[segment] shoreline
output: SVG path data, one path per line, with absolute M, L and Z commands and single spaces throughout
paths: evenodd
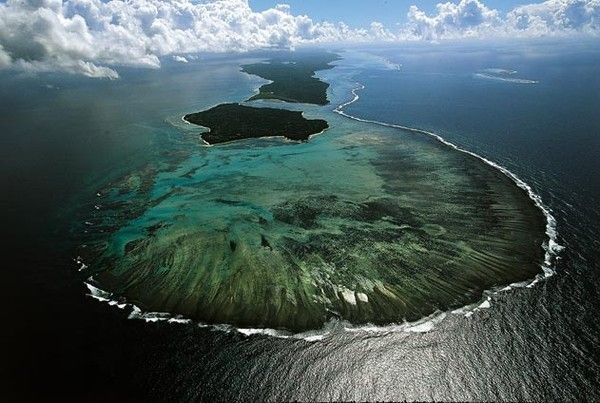
M 311 137 L 322 133 L 329 128 L 329 122 L 322 119 L 307 119 L 304 115 L 304 111 L 297 111 L 284 108 L 262 107 L 251 106 L 244 103 L 233 103 L 225 102 L 211 108 L 183 115 L 180 119 L 189 124 L 204 129 L 200 135 L 201 140 L 208 146 L 227 144 L 243 140 L 266 138 L 283 138 L 287 141 L 300 143 L 309 141 Z M 247 124 L 240 124 L 237 120 L 243 120 Z M 255 136 L 259 133 L 263 135 Z
M 548 240 L 541 245 L 545 252 L 544 263 L 541 268 L 544 274 L 543 278 L 549 277 L 555 273 L 551 266 L 564 247 L 558 244 L 557 240 L 556 219 L 553 217 L 549 208 L 543 204 L 541 198 L 529 185 L 508 169 L 476 153 L 460 147 L 446 140 L 438 134 L 421 129 L 395 124 L 360 118 L 349 114 L 343 111 L 343 108 L 361 99 L 357 92 L 366 88 L 363 84 L 357 83 L 358 86 L 350 91 L 353 95 L 353 99 L 344 103 L 333 109 L 333 112 L 350 119 L 366 123 L 375 124 L 387 127 L 396 128 L 418 134 L 431 136 L 441 143 L 455 150 L 469 155 L 500 171 L 510 179 L 520 188 L 525 191 L 536 207 L 541 210 L 542 214 L 546 217 L 546 229 L 545 233 Z M 537 277 L 533 280 L 536 282 L 540 280 Z
M 325 133 L 331 127 L 325 127 L 321 132 L 310 134 L 306 140 L 294 140 L 287 137 L 283 135 L 273 136 L 268 136 L 252 137 L 218 143 L 212 144 L 209 143 L 204 140 L 200 134 L 200 138 L 203 142 L 202 147 L 212 147 L 220 145 L 227 145 L 232 144 L 237 142 L 253 140 L 263 140 L 272 139 L 279 140 L 283 143 L 292 143 L 299 144 L 304 143 L 310 141 L 314 137 L 319 136 Z M 189 114 L 181 115 L 181 120 L 185 122 L 186 124 L 195 126 L 206 129 L 206 132 L 210 132 L 210 128 L 204 126 L 193 124 L 186 120 L 185 117 Z M 304 116 L 304 112 L 302 112 L 302 116 L 306 119 Z

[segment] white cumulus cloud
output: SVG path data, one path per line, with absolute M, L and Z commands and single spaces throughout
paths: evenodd
M 517 31 L 529 32 L 531 34 L 542 34 L 559 33 L 566 34 L 577 32 L 597 34 L 600 30 L 600 0 L 550 0 L 543 3 L 526 5 L 518 7 L 507 14 L 507 22 L 510 27 Z
M 188 59 L 185 57 L 177 55 L 173 55 L 172 58 L 175 61 L 182 63 L 188 63 Z
M 92 77 L 116 77 L 114 66 L 123 65 L 159 67 L 161 56 L 207 51 L 211 52 L 240 51 L 269 48 L 290 48 L 299 43 L 359 39 L 368 33 L 351 30 L 342 24 L 316 24 L 308 16 L 291 14 L 289 6 L 282 5 L 260 12 L 253 11 L 246 0 L 217 0 L 200 2 L 188 0 L 107 0 L 9 0 L 0 4 L 0 67 L 11 66 L 33 71 L 56 70 L 79 73 Z
M 480 0 L 461 0 L 457 3 L 447 2 L 436 5 L 436 14 L 428 15 L 416 6 L 411 6 L 407 15 L 408 23 L 403 35 L 405 38 L 434 40 L 450 38 L 476 37 L 480 38 L 493 37 L 522 37 L 559 36 L 578 34 L 600 35 L 600 0 L 548 0 L 544 2 L 519 6 L 510 11 L 506 15 L 502 15 L 497 10 L 489 8 Z
M 501 20 L 498 11 L 488 8 L 481 2 L 477 0 L 462 0 L 457 4 L 449 2 L 445 3 L 441 3 L 436 6 L 437 14 L 429 16 L 415 5 L 411 6 L 408 13 L 409 27 L 410 34 L 419 39 L 434 39 L 452 37 L 461 37 L 478 36 L 483 29 L 495 28 L 501 24 Z

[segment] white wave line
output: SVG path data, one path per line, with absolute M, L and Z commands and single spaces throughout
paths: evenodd
M 362 122 L 400 129 L 415 133 L 429 135 L 445 145 L 474 157 L 497 169 L 512 180 L 517 186 L 526 191 L 529 197 L 542 212 L 546 218 L 546 234 L 549 239 L 541 245 L 545 252 L 544 262 L 542 268 L 545 277 L 549 277 L 555 273 L 552 267 L 554 262 L 560 251 L 565 248 L 557 243 L 557 238 L 556 221 L 548 207 L 544 205 L 540 196 L 534 192 L 532 188 L 515 174 L 508 169 L 476 153 L 460 147 L 446 140 L 438 134 L 421 129 L 395 124 L 360 118 L 349 114 L 343 111 L 343 109 L 359 100 L 358 91 L 365 89 L 363 84 L 357 83 L 358 86 L 351 90 L 353 97 L 351 100 L 337 106 L 333 111 L 338 114 L 353 120 Z M 536 277 L 529 286 L 529 287 L 535 284 L 541 278 Z
M 365 332 L 370 333 L 385 334 L 397 332 L 420 333 L 425 333 L 430 331 L 447 316 L 447 312 L 437 311 L 430 315 L 413 322 L 406 321 L 382 326 L 369 324 L 354 325 L 348 321 L 332 318 L 319 329 L 295 333 L 283 330 L 270 328 L 239 328 L 229 324 L 210 324 L 194 321 L 181 315 L 176 315 L 166 312 L 154 312 L 144 311 L 136 305 L 126 301 L 124 297 L 117 297 L 113 293 L 103 290 L 96 286 L 92 275 L 84 283 L 89 291 L 88 296 L 101 302 L 106 303 L 110 306 L 115 306 L 120 309 L 130 309 L 128 319 L 142 320 L 148 323 L 163 322 L 174 324 L 194 324 L 200 327 L 219 331 L 240 333 L 246 336 L 259 335 L 288 339 L 300 339 L 310 342 L 314 342 L 322 340 L 331 334 L 337 331 L 356 333 Z M 469 306 L 461 308 L 471 312 L 478 309 L 474 304 L 469 310 Z

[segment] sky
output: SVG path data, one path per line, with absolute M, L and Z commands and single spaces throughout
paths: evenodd
M 433 13 L 437 4 L 444 1 L 435 0 L 308 0 L 250 0 L 251 6 L 258 11 L 264 10 L 275 6 L 280 3 L 290 4 L 291 11 L 295 14 L 306 14 L 316 21 L 343 21 L 354 27 L 369 25 L 373 21 L 378 21 L 390 26 L 407 22 L 407 15 L 410 5 L 416 5 L 428 13 Z M 510 0 L 488 0 L 484 3 L 489 7 L 497 9 L 505 14 L 516 6 L 535 2 L 536 1 Z
M 119 79 L 119 66 L 159 68 L 165 57 L 184 64 L 200 52 L 244 52 L 262 49 L 293 49 L 301 45 L 423 41 L 437 43 L 443 41 L 553 37 L 558 38 L 588 36 L 600 40 L 600 0 L 549 0 L 533 3 L 514 0 L 453 0 L 438 4 L 433 1 L 394 0 L 124 0 L 0 0 L 0 69 L 18 70 L 33 73 L 56 71 L 82 75 L 92 78 Z

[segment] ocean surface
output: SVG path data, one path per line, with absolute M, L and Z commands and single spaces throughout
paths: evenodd
M 0 164 L 2 199 L 4 257 L 1 286 L 4 299 L 2 340 L 3 354 L 1 394 L 23 398 L 38 395 L 69 395 L 73 397 L 178 400 L 566 400 L 599 398 L 599 326 L 597 320 L 599 275 L 600 121 L 600 46 L 597 41 L 562 42 L 539 41 L 522 43 L 415 45 L 361 49 L 335 49 L 344 58 L 331 70 L 316 73 L 330 84 L 330 110 L 359 96 L 341 109 L 348 115 L 365 120 L 422 129 L 503 166 L 527 183 L 556 219 L 557 243 L 564 247 L 551 267 L 555 274 L 533 284 L 490 295 L 483 307 L 466 316 L 463 311 L 438 315 L 411 328 L 374 327 L 354 331 L 337 322 L 316 337 L 287 338 L 184 323 L 129 318 L 132 312 L 91 298 L 76 256 L 83 240 L 88 238 L 98 197 L 97 192 L 131 172 L 160 167 L 164 172 L 182 170 L 200 146 L 196 133 L 181 122 L 182 115 L 221 103 L 247 99 L 265 81 L 239 72 L 239 66 L 269 55 L 204 56 L 186 65 L 164 60 L 162 70 L 119 69 L 121 80 L 103 81 L 53 74 L 31 76 L 4 71 L 0 76 Z M 281 147 L 277 140 L 260 140 L 260 147 Z M 327 132 L 310 141 L 327 144 Z M 257 147 L 248 142 L 239 147 Z

